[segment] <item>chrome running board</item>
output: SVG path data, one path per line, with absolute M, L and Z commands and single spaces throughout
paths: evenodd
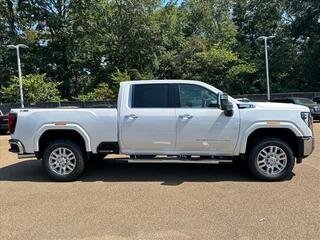
M 190 160 L 183 160 L 171 159 L 173 160 L 167 159 L 122 159 L 128 161 L 128 163 L 178 163 L 197 164 L 214 164 L 227 163 L 231 163 L 234 161 L 232 160 L 222 160 L 214 159 Z
M 33 158 L 37 157 L 34 155 L 36 154 L 18 154 L 18 159 Z

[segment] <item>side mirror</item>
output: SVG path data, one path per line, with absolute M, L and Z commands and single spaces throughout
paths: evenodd
M 223 93 L 219 95 L 220 102 L 220 106 L 221 110 L 223 110 L 225 115 L 230 117 L 233 116 L 233 105 L 228 99 L 228 95 L 224 93 Z

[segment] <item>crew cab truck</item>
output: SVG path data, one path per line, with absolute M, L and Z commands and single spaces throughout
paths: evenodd
M 9 142 L 11 146 L 10 151 L 18 153 L 20 157 L 29 157 L 35 155 L 38 159 L 42 159 L 44 167 L 49 176 L 58 181 L 68 181 L 77 179 L 84 170 L 87 162 L 97 158 L 102 158 L 111 153 L 122 153 L 130 156 L 129 161 L 138 162 L 172 162 L 213 163 L 228 161 L 244 161 L 250 170 L 257 178 L 268 181 L 283 180 L 292 172 L 295 162 L 301 163 L 302 159 L 311 154 L 314 148 L 314 143 L 312 127 L 312 119 L 309 108 L 299 105 L 275 103 L 245 103 L 235 100 L 214 87 L 202 82 L 187 80 L 150 80 L 146 81 L 133 81 L 121 83 L 118 96 L 117 108 L 100 109 L 13 109 L 9 115 L 9 130 L 12 134 Z

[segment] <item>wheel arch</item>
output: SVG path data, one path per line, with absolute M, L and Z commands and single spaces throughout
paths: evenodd
M 269 128 L 271 127 L 262 127 L 254 130 L 250 132 L 250 133 L 242 143 L 244 144 L 241 149 L 241 153 L 243 154 L 247 154 L 254 143 L 260 139 L 267 138 L 277 138 L 282 140 L 286 142 L 291 148 L 293 152 L 295 157 L 297 157 L 298 153 L 299 144 L 298 137 L 296 132 L 289 128 L 283 127 Z
M 92 152 L 91 148 L 90 139 L 88 135 L 81 127 L 74 124 L 72 125 L 58 126 L 50 124 L 51 125 L 45 125 L 41 127 L 39 131 L 37 131 L 37 132 L 33 139 L 33 148 L 35 152 L 41 153 L 48 142 L 55 140 L 61 139 L 65 139 L 72 140 L 77 143 L 79 143 L 82 148 L 87 152 Z

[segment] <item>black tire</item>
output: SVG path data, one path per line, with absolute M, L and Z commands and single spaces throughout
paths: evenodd
M 279 181 L 287 179 L 292 173 L 293 168 L 295 163 L 295 158 L 292 150 L 290 146 L 284 141 L 280 139 L 276 138 L 268 138 L 256 142 L 255 144 L 251 146 L 251 149 L 249 153 L 247 162 L 250 172 L 256 177 L 261 180 L 268 181 Z M 275 146 L 281 149 L 285 153 L 287 160 L 286 164 L 283 170 L 281 171 L 278 169 L 279 172 L 273 175 L 271 174 L 265 173 L 262 169 L 258 167 L 258 156 L 260 152 L 268 146 Z
M 69 140 L 57 140 L 55 141 L 50 143 L 45 149 L 42 156 L 43 165 L 49 177 L 57 181 L 71 181 L 76 180 L 83 171 L 84 172 L 86 159 L 84 151 L 75 143 Z M 68 174 L 64 175 L 61 175 L 57 173 L 50 167 L 49 160 L 51 153 L 58 148 L 65 148 L 72 152 L 74 154 L 75 158 L 75 166 L 73 170 Z

